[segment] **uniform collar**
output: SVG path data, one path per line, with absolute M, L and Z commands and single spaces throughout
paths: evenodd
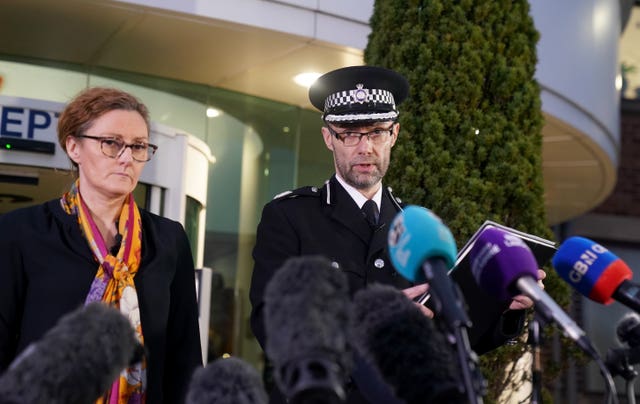
M 347 183 L 336 173 L 335 177 L 337 180 L 347 192 L 356 203 L 360 209 L 368 199 L 363 195 L 355 188 Z M 380 211 L 381 206 L 382 192 L 382 187 L 381 185 L 377 191 L 371 199 L 375 202 Z

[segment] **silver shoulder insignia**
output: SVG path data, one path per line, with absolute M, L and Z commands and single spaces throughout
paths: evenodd
M 277 199 L 281 198 L 290 194 L 292 194 L 292 191 L 290 190 L 288 191 L 286 191 L 278 194 L 272 199 Z

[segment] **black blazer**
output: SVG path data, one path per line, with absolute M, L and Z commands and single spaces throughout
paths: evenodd
M 264 329 L 263 301 L 264 289 L 276 270 L 291 256 L 310 255 L 324 255 L 340 267 L 348 276 L 351 293 L 375 282 L 391 285 L 401 289 L 412 285 L 396 272 L 387 254 L 387 238 L 388 226 L 401 208 L 401 202 L 392 195 L 390 189 L 383 189 L 379 226 L 373 232 L 355 202 L 334 176 L 321 188 L 305 187 L 282 194 L 265 205 L 257 232 L 256 244 L 253 252 L 254 264 L 250 293 L 250 299 L 252 304 L 251 325 L 254 334 L 264 349 L 266 337 Z M 521 332 L 524 319 L 524 312 L 506 311 L 505 305 L 494 301 L 480 290 L 472 279 L 463 279 L 459 284 L 469 306 L 475 309 L 469 312 L 474 326 L 469 332 L 470 341 L 476 353 L 482 353 L 501 345 Z
M 78 308 L 83 304 L 96 273 L 98 264 L 81 232 L 76 216 L 66 215 L 57 199 L 41 205 L 17 210 L 0 216 L 0 371 L 4 370 L 25 347 L 37 340 L 65 314 Z M 194 264 L 186 234 L 179 223 L 152 214 L 141 209 L 142 229 L 142 263 L 134 279 L 139 301 L 142 327 L 147 355 L 147 403 L 179 403 L 183 401 L 193 369 L 202 365 L 195 286 Z

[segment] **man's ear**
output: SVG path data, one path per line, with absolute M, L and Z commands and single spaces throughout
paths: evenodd
M 327 127 L 322 127 L 322 129 L 321 129 L 324 141 L 327 148 L 332 151 L 334 150 L 332 140 L 332 135 Z
M 391 143 L 391 147 L 393 147 L 394 146 L 399 134 L 400 126 L 401 125 L 397 122 L 393 124 L 392 130 L 392 134 L 393 132 Z

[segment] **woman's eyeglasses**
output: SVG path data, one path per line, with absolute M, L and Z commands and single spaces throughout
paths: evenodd
M 111 137 L 107 137 L 84 135 L 77 135 L 76 137 L 92 139 L 100 142 L 101 150 L 104 155 L 111 158 L 118 158 L 123 153 L 126 148 L 130 148 L 132 157 L 135 161 L 142 162 L 148 162 L 154 154 L 158 147 L 158 146 L 148 143 L 140 141 L 128 144 L 119 139 Z

